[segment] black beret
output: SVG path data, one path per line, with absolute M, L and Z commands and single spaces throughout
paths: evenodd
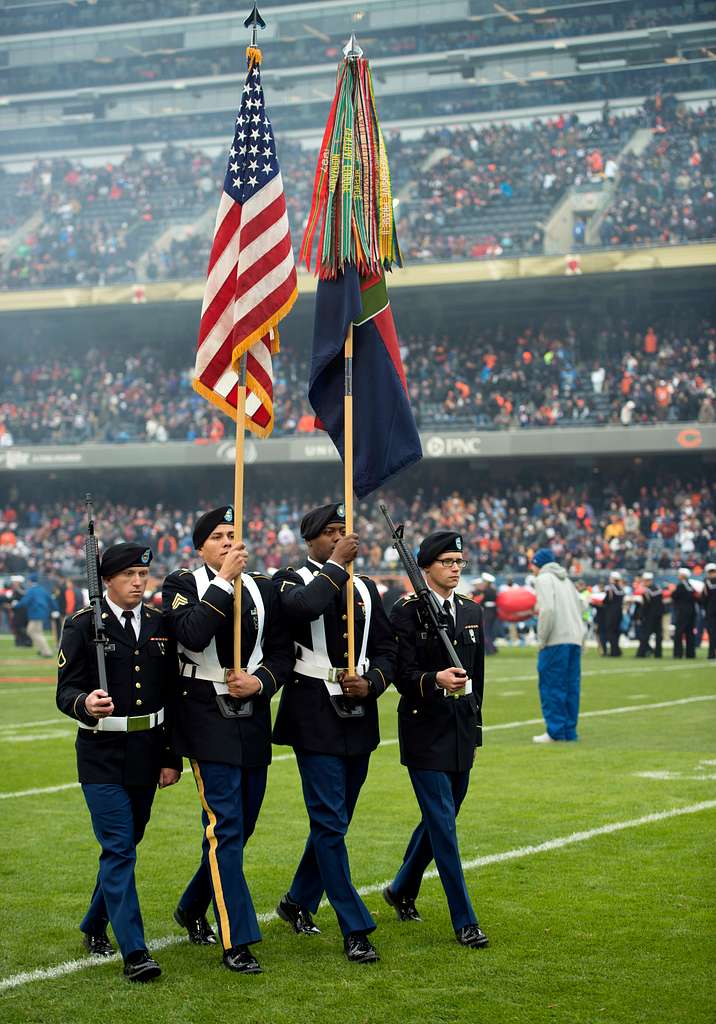
M 454 531 L 444 530 L 438 530 L 425 537 L 419 546 L 417 560 L 419 566 L 424 568 L 430 565 L 442 554 L 447 551 L 457 551 L 462 553 L 463 549 L 462 535 Z
M 312 540 L 319 536 L 326 526 L 331 523 L 340 523 L 345 524 L 345 509 L 343 503 L 334 503 L 314 509 L 306 514 L 301 521 L 300 530 L 302 538 L 306 540 Z
M 148 566 L 152 560 L 153 555 L 151 549 L 145 545 L 129 542 L 123 542 L 110 547 L 103 553 L 100 564 L 100 576 L 106 579 L 128 568 L 136 566 Z
M 203 514 L 196 522 L 192 537 L 195 549 L 199 549 L 217 526 L 224 524 L 234 525 L 234 512 L 232 506 L 223 506 L 211 510 Z

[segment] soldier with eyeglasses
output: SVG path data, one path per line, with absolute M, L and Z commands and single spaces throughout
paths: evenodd
M 473 600 L 455 592 L 465 565 L 462 536 L 454 531 L 439 530 L 426 537 L 420 545 L 417 562 L 443 610 L 447 630 L 463 668 L 446 667 L 447 657 L 436 632 L 429 623 L 420 600 L 414 595 L 399 600 L 393 608 L 390 619 L 398 638 L 398 664 L 394 683 L 401 695 L 398 716 L 401 763 L 407 767 L 422 816 L 406 848 L 402 865 L 382 895 L 401 921 L 417 922 L 421 920 L 415 904 L 425 871 L 434 858 L 447 899 L 452 923 L 458 943 L 471 948 L 484 948 L 489 941 L 480 927 L 465 882 L 456 833 L 456 818 L 467 792 L 476 748 L 482 744 L 482 716 L 485 653 L 483 611 Z

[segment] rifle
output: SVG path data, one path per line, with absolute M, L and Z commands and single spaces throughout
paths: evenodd
M 440 605 L 436 596 L 428 586 L 414 557 L 404 540 L 404 525 L 396 526 L 387 510 L 386 505 L 380 504 L 379 508 L 385 518 L 391 534 L 392 541 L 426 617 L 441 642 L 450 665 L 464 671 L 463 666 L 448 635 L 446 613 Z
M 102 594 L 99 575 L 99 556 L 97 540 L 94 529 L 93 499 L 91 494 L 87 493 L 85 497 L 88 519 L 87 537 L 85 543 L 86 567 L 89 601 L 93 610 L 94 630 L 94 642 L 96 652 L 99 688 L 109 693 L 105 659 L 105 652 L 114 650 L 114 644 L 109 641 L 106 633 L 102 616 L 101 602 Z

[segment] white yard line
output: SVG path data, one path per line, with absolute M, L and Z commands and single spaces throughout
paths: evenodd
M 464 861 L 463 868 L 468 871 L 560 849 L 606 835 L 716 808 L 716 799 L 648 814 L 638 818 L 612 823 L 554 838 L 535 845 L 529 845 Z M 93 967 L 103 966 L 121 960 L 118 954 L 111 958 L 83 958 L 65 962 L 52 967 L 19 973 L 0 980 L 0 992 L 33 982 L 51 980 Z M 154 951 L 187 941 L 185 936 L 169 935 L 148 942 L 149 948 Z M 360 887 L 357 891 L 364 896 L 380 892 L 390 883 L 390 879 Z M 268 924 L 278 918 L 274 910 L 257 915 L 261 923 Z M 425 872 L 424 879 L 433 879 L 439 877 L 436 868 Z
M 49 787 L 33 788 L 20 791 L 0 793 L 0 800 L 47 794 L 59 792 L 66 790 L 79 788 L 80 784 L 78 781 Z
M 707 695 L 699 695 L 667 701 L 640 705 L 632 705 L 582 712 L 579 718 L 596 717 L 667 708 L 677 706 L 716 700 L 716 693 Z M 80 783 L 69 783 L 58 786 L 30 789 L 21 791 L 0 793 L 0 800 L 58 792 L 65 789 L 77 788 Z M 543 723 L 542 717 L 483 726 L 484 731 L 493 731 L 513 729 L 531 725 L 538 725 Z M 294 759 L 294 753 L 283 753 L 273 757 L 273 764 Z M 398 743 L 398 738 L 389 738 L 381 741 L 379 747 L 394 745 Z M 29 739 L 32 737 L 22 737 L 22 739 Z
M 43 732 L 20 735 L 12 733 L 0 734 L 0 744 L 5 743 L 39 742 L 41 741 L 54 740 L 74 737 L 76 733 L 65 731 L 55 731 L 51 732 Z
M 20 729 L 42 727 L 50 725 L 59 726 L 66 726 L 68 722 L 67 716 L 60 716 L 59 714 L 52 719 L 38 720 L 26 722 L 21 722 L 14 724 L 6 724 L 0 725 L 0 733 L 10 732 L 14 732 Z

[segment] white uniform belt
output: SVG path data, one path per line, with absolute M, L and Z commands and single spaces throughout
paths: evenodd
M 216 682 L 224 683 L 226 678 L 226 670 L 219 666 L 214 667 L 207 665 L 197 666 L 191 663 L 183 662 L 180 667 L 180 677 L 186 677 Z
M 301 675 L 319 680 L 323 682 L 331 696 L 340 696 L 344 694 L 340 684 L 328 681 L 327 677 L 332 666 L 309 656 L 313 653 L 302 648 L 302 656 L 297 658 L 294 665 L 294 671 Z M 368 670 L 369 662 L 361 666 L 357 666 L 356 671 L 358 675 L 362 675 Z
M 96 726 L 90 726 L 78 721 L 79 728 L 94 732 L 129 732 L 149 730 L 163 723 L 165 715 L 164 707 L 155 712 L 139 716 L 110 716 L 99 720 Z

